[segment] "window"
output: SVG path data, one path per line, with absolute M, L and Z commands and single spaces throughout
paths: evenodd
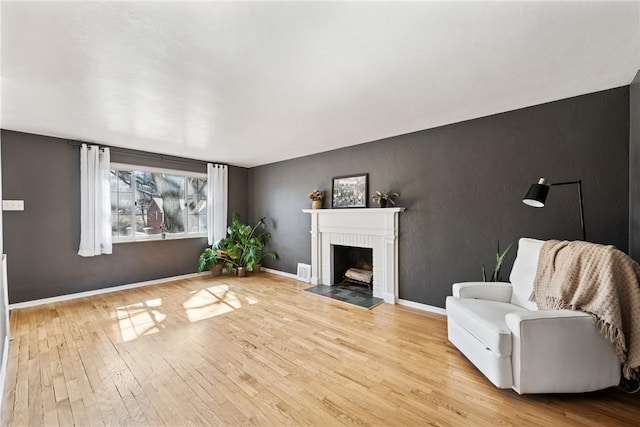
M 207 174 L 149 168 L 112 163 L 110 183 L 111 191 L 111 214 L 112 234 L 114 241 L 137 240 L 159 238 L 164 230 L 167 237 L 201 237 L 207 235 Z

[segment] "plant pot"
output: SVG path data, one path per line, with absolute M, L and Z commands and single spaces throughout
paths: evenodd
M 255 264 L 253 268 L 253 272 L 256 273 L 262 272 L 261 271 L 261 264 L 259 263 L 257 264 Z
M 219 276 L 223 273 L 222 272 L 224 265 L 221 263 L 217 264 L 215 264 L 215 265 L 210 268 L 212 269 L 210 269 L 213 276 Z
M 387 200 L 385 199 L 381 199 L 379 202 L 380 208 L 386 208 L 387 204 Z
M 313 201 L 312 202 L 312 209 L 322 209 L 322 200 L 315 200 Z
M 238 277 L 245 277 L 246 275 L 246 267 L 237 267 L 236 272 Z

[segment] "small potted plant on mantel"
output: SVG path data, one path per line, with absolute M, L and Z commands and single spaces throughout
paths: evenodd
M 312 209 L 321 209 L 322 207 L 322 201 L 324 196 L 323 192 L 316 189 L 314 189 L 308 196 L 311 201 L 312 199 Z
M 388 202 L 392 205 L 395 205 L 394 197 L 399 197 L 399 194 L 395 192 L 386 192 L 376 191 L 372 196 L 372 200 L 377 203 L 378 203 L 381 208 L 385 208 Z

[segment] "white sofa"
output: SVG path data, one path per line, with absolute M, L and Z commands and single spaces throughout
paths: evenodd
M 512 388 L 520 394 L 531 393 L 575 393 L 592 391 L 617 385 L 620 378 L 620 363 L 615 354 L 613 345 L 598 333 L 593 316 L 579 311 L 559 310 L 537 310 L 535 303 L 528 301 L 531 292 L 543 241 L 523 237 L 519 242 L 518 252 L 510 277 L 511 283 L 497 282 L 475 282 L 457 283 L 453 285 L 453 296 L 447 297 L 446 302 L 449 341 L 459 349 L 497 388 Z

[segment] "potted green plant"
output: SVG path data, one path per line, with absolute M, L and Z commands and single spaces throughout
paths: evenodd
M 267 240 L 271 237 L 270 233 L 264 231 L 266 227 L 266 217 L 261 217 L 253 227 L 245 224 L 241 221 L 238 213 L 233 213 L 231 225 L 227 227 L 227 236 L 219 241 L 212 249 L 219 251 L 216 256 L 221 259 L 227 269 L 231 270 L 235 269 L 238 276 L 241 277 L 245 276 L 247 271 L 253 271 L 260 262 L 267 256 L 277 260 L 278 254 L 272 251 L 264 253 L 264 248 Z
M 376 191 L 372 196 L 372 200 L 380 205 L 381 208 L 385 208 L 389 202 L 391 205 L 395 205 L 394 197 L 399 197 L 399 194 L 395 192 L 391 192 L 387 193 L 387 192 Z
M 273 259 L 278 259 L 278 254 L 274 251 L 265 252 L 265 246 L 267 242 L 271 237 L 270 233 L 266 231 L 266 217 L 262 217 L 258 221 L 250 230 L 247 234 L 246 231 L 250 229 L 248 225 L 242 230 L 246 233 L 240 233 L 243 255 L 240 262 L 246 267 L 247 271 L 259 271 L 261 267 L 261 262 L 265 257 L 269 257 Z
M 278 255 L 275 251 L 264 252 L 264 248 L 266 244 L 267 240 L 271 238 L 271 234 L 265 231 L 255 234 L 255 239 L 250 246 L 246 255 L 248 270 L 254 272 L 260 272 L 262 263 L 262 261 L 265 257 L 269 257 L 273 259 L 278 259 Z
M 221 275 L 224 265 L 224 254 L 213 246 L 212 247 L 208 247 L 203 251 L 199 257 L 198 267 L 197 271 L 202 272 L 205 268 L 211 270 L 212 275 L 217 276 Z

